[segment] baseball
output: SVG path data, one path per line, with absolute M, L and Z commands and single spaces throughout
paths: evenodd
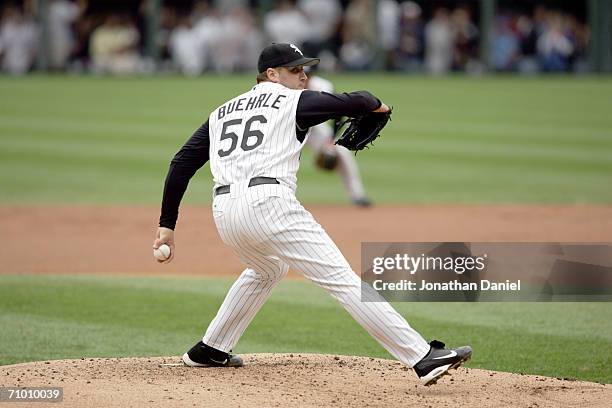
M 170 247 L 166 244 L 162 244 L 158 249 L 154 249 L 153 253 L 155 258 L 161 261 L 163 261 L 169 258 L 170 256 L 171 251 Z

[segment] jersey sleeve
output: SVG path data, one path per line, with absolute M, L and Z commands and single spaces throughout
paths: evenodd
M 191 137 L 173 158 L 170 165 L 165 182 L 159 226 L 169 228 L 174 230 L 178 216 L 179 206 L 190 180 L 193 176 L 209 159 L 209 148 L 210 144 L 209 131 L 209 123 L 208 119 L 200 128 L 195 131 Z
M 353 117 L 357 117 L 363 115 L 379 108 L 382 104 L 380 100 L 367 91 L 359 91 L 339 94 L 304 90 L 301 95 L 297 106 L 296 119 L 297 126 L 301 129 L 305 129 L 326 121 L 344 116 Z

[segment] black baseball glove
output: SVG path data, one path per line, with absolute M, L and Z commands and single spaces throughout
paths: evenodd
M 392 110 L 387 112 L 371 112 L 365 115 L 355 118 L 350 118 L 340 124 L 339 129 L 347 123 L 348 126 L 341 135 L 334 143 L 356 152 L 368 147 L 376 138 L 380 136 L 380 132 L 391 118 Z

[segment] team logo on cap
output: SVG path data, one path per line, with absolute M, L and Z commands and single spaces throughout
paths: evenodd
M 299 48 L 295 45 L 293 44 L 289 44 L 291 48 L 292 48 L 298 53 L 303 56 L 303 54 Z

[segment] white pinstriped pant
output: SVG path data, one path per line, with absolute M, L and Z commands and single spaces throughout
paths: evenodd
M 233 348 L 248 326 L 270 295 L 272 289 L 286 274 L 290 266 L 324 289 L 341 304 L 354 319 L 387 350 L 397 359 L 411 367 L 423 358 L 428 352 L 430 347 L 420 334 L 410 327 L 406 320 L 381 298 L 379 302 L 361 302 L 361 280 L 353 271 L 337 246 L 309 212 L 302 207 L 289 186 L 265 184 L 248 188 L 248 182 L 231 184 L 230 193 L 216 196 L 213 201 L 213 214 L 218 231 L 224 243 L 230 246 L 247 266 L 229 291 L 216 316 L 210 324 L 203 338 L 205 344 L 227 352 Z

